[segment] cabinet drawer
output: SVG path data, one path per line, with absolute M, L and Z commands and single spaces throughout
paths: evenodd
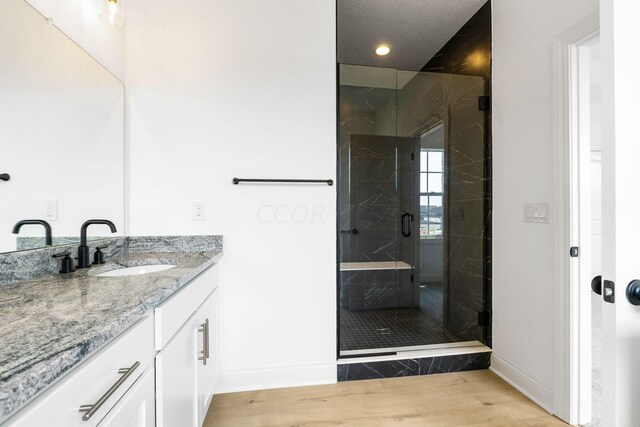
M 98 427 L 155 427 L 155 405 L 154 370 L 150 367 L 141 376 L 100 423 Z
M 159 351 L 163 349 L 166 345 L 211 293 L 218 287 L 219 279 L 219 269 L 217 263 L 205 271 L 184 287 L 161 305 L 155 308 L 155 349 Z
M 97 425 L 144 371 L 153 365 L 154 354 L 153 341 L 153 322 L 151 316 L 146 316 L 105 347 L 78 366 L 57 383 L 8 421 L 7 426 L 24 426 L 57 425 L 69 427 L 78 426 L 88 427 Z M 82 405 L 93 405 L 101 401 L 102 397 L 102 402 L 88 420 L 83 420 L 84 413 L 79 411 Z M 126 368 L 126 372 L 120 371 Z

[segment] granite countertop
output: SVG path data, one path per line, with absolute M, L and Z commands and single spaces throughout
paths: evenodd
M 48 274 L 0 287 L 0 424 L 7 418 L 72 369 L 131 326 L 222 257 L 222 247 L 214 247 L 207 251 L 186 252 L 174 247 L 160 251 L 134 252 L 123 251 L 104 265 L 66 275 Z M 112 269 L 119 265 L 131 266 L 155 263 L 176 264 L 176 268 L 143 275 L 116 277 L 96 277 L 90 273 Z M 148 250 L 154 246 L 147 244 L 142 250 Z

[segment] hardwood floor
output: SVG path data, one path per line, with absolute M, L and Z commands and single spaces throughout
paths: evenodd
M 257 391 L 216 395 L 204 423 L 204 427 L 283 426 L 439 426 L 567 426 L 562 421 L 550 415 L 490 371 L 483 370 L 446 374 L 338 383 L 329 385 Z

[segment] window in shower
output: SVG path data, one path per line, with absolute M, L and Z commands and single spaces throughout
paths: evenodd
M 441 238 L 443 229 L 443 186 L 444 154 L 442 149 L 436 149 L 422 148 L 420 154 L 420 239 Z

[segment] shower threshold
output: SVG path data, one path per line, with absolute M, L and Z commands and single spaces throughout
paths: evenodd
M 364 357 L 367 358 L 392 357 L 388 360 L 395 360 L 399 358 L 416 357 L 430 357 L 446 355 L 463 354 L 490 351 L 492 350 L 480 342 L 475 340 L 471 341 L 455 342 L 438 344 L 422 345 L 402 347 L 393 347 L 351 350 L 344 350 L 340 351 L 339 365 L 342 360 L 350 360 L 354 358 Z

